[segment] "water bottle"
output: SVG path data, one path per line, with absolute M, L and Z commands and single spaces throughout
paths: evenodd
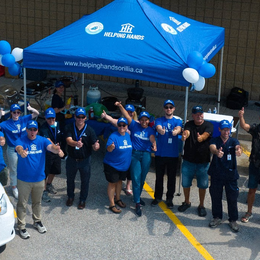
M 215 106 L 213 112 L 215 114 L 217 114 L 217 108 Z
M 208 113 L 211 113 L 211 108 L 209 108 Z

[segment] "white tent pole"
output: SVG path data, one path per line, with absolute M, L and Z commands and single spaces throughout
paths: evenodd
M 82 106 L 81 104 L 82 108 L 84 104 L 84 72 L 82 75 L 82 92 L 81 90 L 82 94 L 82 98 L 81 96 L 82 100 Z
M 220 110 L 220 105 L 221 91 L 222 75 L 223 64 L 223 60 L 224 46 L 223 46 L 221 50 L 220 66 L 219 81 L 218 96 L 218 103 L 217 105 L 218 107 L 217 111 L 219 114 Z
M 24 66 L 23 71 L 23 75 L 24 81 L 23 79 L 24 83 L 24 115 L 27 115 L 27 104 L 26 95 L 27 91 L 26 86 L 26 69 Z

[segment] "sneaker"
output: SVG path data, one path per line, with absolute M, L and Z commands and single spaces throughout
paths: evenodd
M 26 239 L 30 238 L 30 235 L 26 229 L 20 229 L 19 231 L 21 238 Z
M 41 222 L 41 221 L 37 222 L 34 222 L 33 227 L 37 229 L 39 233 L 46 233 L 47 229 L 46 228 Z
M 143 216 L 142 215 L 142 213 L 141 204 L 139 203 L 136 204 L 135 214 L 139 217 Z
M 151 202 L 151 206 L 154 207 L 158 205 L 159 201 L 156 199 L 155 199 Z
M 198 206 L 197 211 L 198 209 L 198 215 L 201 217 L 205 217 L 207 214 L 205 207 L 201 206 L 203 207 Z
M 174 206 L 172 200 L 166 200 L 166 204 L 168 209 L 172 209 Z
M 229 225 L 232 231 L 237 232 L 239 231 L 239 229 L 238 225 L 236 221 L 231 221 L 230 220 Z
M 13 195 L 15 199 L 18 199 L 18 191 L 17 187 L 13 188 L 12 189 Z
M 221 219 L 217 217 L 218 218 L 213 218 L 213 220 L 209 223 L 209 227 L 214 228 L 215 228 L 222 223 L 222 219 Z
M 48 194 L 48 192 L 49 191 L 45 190 L 44 189 L 42 197 L 42 201 L 47 202 L 45 203 L 51 202 L 51 200 Z
M 146 204 L 140 197 L 140 202 L 141 206 L 145 206 Z
M 57 191 L 52 184 L 48 184 L 46 185 L 46 189 L 49 193 L 53 194 L 56 194 L 57 192 Z
M 178 207 L 178 211 L 183 212 L 187 210 L 187 209 L 191 207 L 191 203 L 187 204 L 186 202 L 183 202 L 181 206 Z

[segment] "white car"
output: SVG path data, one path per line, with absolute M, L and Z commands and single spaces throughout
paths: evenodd
M 0 184 L 0 234 L 1 232 L 0 239 L 0 248 L 4 247 L 6 243 L 7 243 L 12 240 L 15 236 L 15 231 L 14 227 L 15 223 L 16 213 L 13 206 L 8 197 L 1 183 Z

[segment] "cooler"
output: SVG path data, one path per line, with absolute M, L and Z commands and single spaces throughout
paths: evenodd
M 220 135 L 220 133 L 218 128 L 219 126 L 219 122 L 222 120 L 228 120 L 232 125 L 231 133 L 232 131 L 232 133 L 236 131 L 237 130 L 233 127 L 234 119 L 233 121 L 233 116 L 223 115 L 222 114 L 206 113 L 204 111 L 204 119 L 205 121 L 209 121 L 213 124 L 214 128 L 213 135 L 211 136 L 216 137 Z

